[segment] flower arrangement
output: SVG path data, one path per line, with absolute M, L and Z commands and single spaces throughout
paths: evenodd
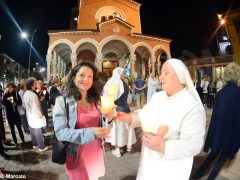
M 128 82 L 129 80 L 129 85 L 132 86 L 136 79 L 134 75 L 133 74 L 129 74 L 131 75 L 127 76 Z

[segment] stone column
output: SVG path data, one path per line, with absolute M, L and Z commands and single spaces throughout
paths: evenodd
M 144 58 L 141 58 L 142 68 L 142 76 L 145 80 L 146 76 L 146 73 L 145 60 Z
M 47 82 L 49 82 L 51 78 L 51 59 L 52 55 L 51 54 L 47 54 L 46 56 L 47 64 Z
M 131 74 L 135 74 L 135 65 L 136 59 L 136 55 L 132 53 L 130 57 L 131 70 Z
M 158 56 L 157 58 L 156 56 L 157 66 L 157 74 L 160 75 L 160 71 L 161 65 L 160 56 Z
M 103 54 L 100 52 L 98 52 L 97 54 L 96 52 L 95 65 L 98 69 L 101 73 L 102 72 L 102 68 L 103 58 L 102 60 Z
M 150 57 L 148 60 L 148 74 L 150 77 L 151 69 L 152 69 Z
M 63 73 L 62 66 L 62 60 L 59 56 L 58 64 L 58 68 L 59 70 L 58 74 L 59 78 L 62 78 L 63 76 L 62 71 Z
M 215 81 L 216 79 L 216 74 L 215 67 L 216 66 L 212 65 L 212 81 Z
M 70 55 L 72 66 L 72 68 L 76 66 L 77 64 L 77 53 L 71 53 Z
M 152 73 L 154 76 L 155 74 L 155 67 L 156 59 L 157 58 L 153 57 L 151 59 Z
M 52 63 L 53 67 L 53 78 L 55 78 L 57 74 L 57 63 L 58 59 L 57 58 L 57 54 L 55 50 L 53 54 L 53 59 Z

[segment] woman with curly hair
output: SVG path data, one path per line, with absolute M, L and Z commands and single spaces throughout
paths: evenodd
M 102 127 L 102 120 L 100 112 L 97 107 L 97 104 L 100 98 L 97 87 L 97 82 L 98 80 L 96 67 L 91 62 L 82 62 L 73 68 L 68 76 L 68 80 L 65 85 L 64 90 L 62 93 L 64 96 L 57 97 L 54 109 L 54 128 L 57 139 L 61 141 L 66 141 L 70 143 L 67 149 L 66 168 L 66 172 L 71 180 L 96 180 L 105 174 L 105 170 L 101 138 L 107 138 L 110 132 L 110 128 Z

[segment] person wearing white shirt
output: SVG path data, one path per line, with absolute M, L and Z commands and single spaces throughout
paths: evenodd
M 218 80 L 217 78 L 216 89 L 217 94 L 224 86 L 224 82 L 219 76 Z
M 46 120 L 43 115 L 41 110 L 40 103 L 39 99 L 37 95 L 34 91 L 36 90 L 36 86 L 37 82 L 35 78 L 28 78 L 26 81 L 26 86 L 27 90 L 24 95 L 23 100 L 24 98 L 24 105 L 26 109 L 27 118 L 29 126 L 31 137 L 32 141 L 33 149 L 37 149 L 41 152 L 45 151 L 49 148 L 46 146 L 45 146 L 41 128 L 46 126 Z

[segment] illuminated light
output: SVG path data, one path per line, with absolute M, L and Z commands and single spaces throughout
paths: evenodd
M 221 21 L 222 18 L 222 14 L 217 14 L 219 20 L 220 19 Z
M 77 21 L 79 19 L 76 17 L 75 16 L 74 21 Z
M 223 40 L 227 40 L 229 39 L 225 36 L 223 36 Z
M 29 35 L 25 32 L 22 32 L 21 35 L 22 38 L 26 39 L 28 36 Z
M 220 22 L 221 25 L 225 24 L 225 20 L 223 19 L 221 19 Z

